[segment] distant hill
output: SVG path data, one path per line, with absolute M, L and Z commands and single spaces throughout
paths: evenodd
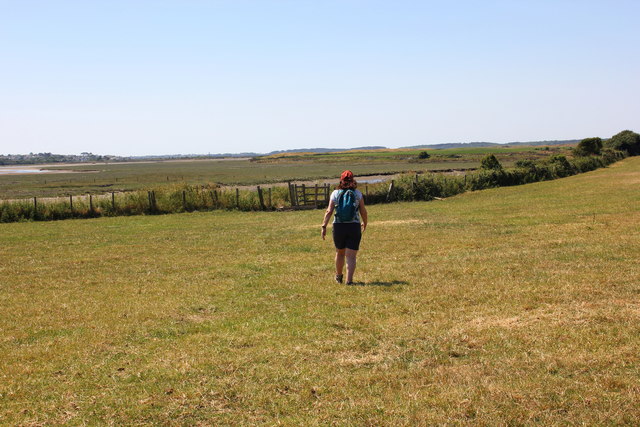
M 162 160 L 167 159 L 187 159 L 210 158 L 243 157 L 254 157 L 275 155 L 293 153 L 323 153 L 356 150 L 367 150 L 386 149 L 386 147 L 378 146 L 364 146 L 366 147 L 346 148 L 305 148 L 285 150 L 278 150 L 265 153 L 248 152 L 234 153 L 200 154 L 185 154 L 163 155 L 133 156 L 128 158 L 134 160 L 151 160 L 158 159 Z
M 577 139 L 575 140 L 562 140 L 542 141 L 520 142 L 501 143 L 483 142 L 455 143 L 448 143 L 428 145 L 422 145 L 399 147 L 401 149 L 440 149 L 463 148 L 489 147 L 496 146 L 544 146 L 576 144 L 581 140 Z M 380 146 L 362 146 L 364 147 L 342 148 L 307 148 L 284 150 L 279 150 L 261 154 L 257 153 L 248 153 L 234 154 L 226 153 L 218 156 L 233 157 L 239 156 L 248 157 L 254 157 L 293 153 L 321 153 L 338 152 L 356 150 L 377 150 L 388 149 L 388 147 Z
M 498 146 L 540 146 L 567 145 L 576 144 L 581 140 L 578 139 L 574 140 L 562 140 L 542 141 L 520 142 L 499 143 L 485 142 L 453 143 L 448 143 L 428 145 L 422 145 L 399 147 L 401 149 L 440 149 L 463 148 L 489 147 Z M 364 147 L 344 148 L 307 148 L 273 151 L 265 154 L 251 153 L 241 153 L 242 156 L 250 157 L 266 156 L 291 153 L 321 153 L 338 152 L 356 150 L 375 150 L 388 149 L 388 147 L 380 146 L 362 146 Z M 234 156 L 241 156 L 238 154 L 224 154 L 223 156 L 229 157 Z
M 577 139 L 575 140 L 562 140 L 542 141 L 520 142 L 499 143 L 483 142 L 455 143 L 450 143 L 427 145 L 421 145 L 401 147 L 402 149 L 440 149 L 463 148 L 474 148 L 500 146 L 536 146 L 567 145 L 576 144 L 581 141 Z
M 291 153 L 322 153 L 335 152 L 357 150 L 368 150 L 387 149 L 387 147 L 379 146 L 363 146 L 365 147 L 345 148 L 309 148 L 297 149 L 283 150 L 273 151 L 263 155 L 273 155 Z
M 530 146 L 563 145 L 571 145 L 578 144 L 582 139 L 576 139 L 574 140 L 563 140 L 543 141 L 521 142 L 514 142 L 503 144 L 502 145 Z

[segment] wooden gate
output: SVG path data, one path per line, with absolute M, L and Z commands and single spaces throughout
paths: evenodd
M 301 185 L 289 183 L 289 189 L 291 204 L 294 209 L 313 209 L 326 207 L 328 204 L 331 192 L 330 185 L 326 184 L 309 186 L 302 184 Z

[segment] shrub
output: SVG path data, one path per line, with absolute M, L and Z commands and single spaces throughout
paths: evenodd
M 564 177 L 572 175 L 575 172 L 571 164 L 564 155 L 552 155 L 547 163 L 551 166 L 551 170 L 554 176 L 559 177 Z
M 602 153 L 601 151 L 601 156 L 606 165 L 612 164 L 613 163 L 619 160 L 624 158 L 626 156 L 626 152 L 621 151 L 612 149 L 613 148 L 603 148 Z
M 579 156 L 583 156 L 600 155 L 603 145 L 601 138 L 597 137 L 583 139 L 573 150 L 574 155 Z
M 590 156 L 586 157 L 579 157 L 573 160 L 572 165 L 574 170 L 578 173 L 582 173 L 594 170 L 599 168 L 605 166 L 604 161 L 599 157 Z
M 503 170 L 502 166 L 498 160 L 493 154 L 489 154 L 482 159 L 481 164 L 481 169 L 488 170 Z
M 440 188 L 441 197 L 449 197 L 458 194 L 462 193 L 466 191 L 465 186 L 465 180 L 464 176 L 447 176 L 442 174 L 438 174 L 436 180 Z
M 431 157 L 427 151 L 421 151 L 418 156 L 419 159 L 427 159 Z
M 616 150 L 622 151 L 626 151 L 630 156 L 640 155 L 640 135 L 630 130 L 624 130 L 615 135 L 609 140 L 607 142 L 607 147 Z
M 500 186 L 501 181 L 503 181 L 505 173 L 503 169 L 483 169 L 478 172 L 470 175 L 467 183 L 467 187 L 472 190 L 479 190 L 496 187 Z
M 416 200 L 423 200 L 427 201 L 432 200 L 436 197 L 444 197 L 442 184 L 440 183 L 435 175 L 429 174 L 413 183 L 414 196 Z
M 0 222 L 4 223 L 9 222 L 14 222 L 19 220 L 20 218 L 18 214 L 17 204 L 9 202 L 3 202 L 0 206 Z

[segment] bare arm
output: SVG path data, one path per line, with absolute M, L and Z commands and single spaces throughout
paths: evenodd
M 328 206 L 324 216 L 322 224 L 321 234 L 323 241 L 325 238 L 326 232 L 326 228 L 330 218 L 334 211 L 335 207 L 335 203 L 331 200 Z
M 368 221 L 368 215 L 367 210 L 365 206 L 364 199 L 361 199 L 360 202 L 359 206 L 359 210 L 362 221 L 362 231 L 363 233 L 366 229 Z

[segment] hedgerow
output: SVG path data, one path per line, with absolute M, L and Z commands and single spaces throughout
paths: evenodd
M 403 175 L 393 183 L 389 190 L 384 190 L 384 195 L 377 194 L 365 199 L 369 204 L 384 201 L 394 201 L 431 200 L 438 198 L 447 197 L 469 191 L 474 191 L 505 186 L 511 186 L 556 179 L 590 171 L 607 166 L 625 157 L 626 153 L 620 151 L 605 149 L 600 156 L 583 156 L 570 159 L 561 155 L 556 155 L 544 161 L 523 160 L 516 163 L 515 168 L 507 169 L 496 163 L 496 159 L 489 159 L 484 163 L 491 166 L 463 176 L 449 176 L 428 174 L 424 176 L 413 174 Z

